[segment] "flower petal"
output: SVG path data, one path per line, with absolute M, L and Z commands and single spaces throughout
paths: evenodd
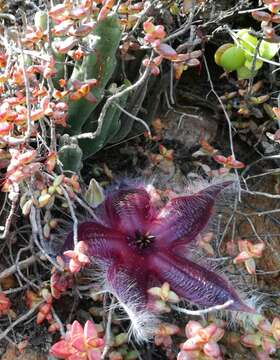
M 119 256 L 120 252 L 123 251 L 123 246 L 125 245 L 124 236 L 123 234 L 113 229 L 108 228 L 96 222 L 93 221 L 89 222 L 84 222 L 78 225 L 78 237 L 79 241 L 84 241 L 88 247 L 87 255 L 99 259 L 97 258 L 107 259 Z M 71 233 L 68 237 L 64 245 L 65 249 L 73 248 L 73 234 Z M 72 254 L 72 251 L 65 251 L 64 254 L 68 253 Z M 64 261 L 68 261 L 66 257 Z
M 157 238 L 159 246 L 165 247 L 177 245 L 177 243 L 188 243 L 195 239 L 207 224 L 212 213 L 212 209 L 216 198 L 221 191 L 233 182 L 229 181 L 210 186 L 192 195 L 174 198 L 168 202 L 150 228 L 149 232 Z
M 144 268 L 140 269 L 135 267 L 134 271 L 126 267 L 125 269 L 120 266 L 115 265 L 111 265 L 107 272 L 107 291 L 111 292 L 118 300 L 121 306 L 127 314 L 131 322 L 131 330 L 137 341 L 143 341 L 153 335 L 158 325 L 155 316 L 146 308 L 147 300 L 147 290 L 145 286 L 147 283 L 147 270 Z
M 172 290 L 176 292 L 176 294 L 188 300 L 193 303 L 201 306 L 210 307 L 224 304 L 230 300 L 235 301 L 227 309 L 248 312 L 253 312 L 253 310 L 243 304 L 234 290 L 228 284 L 225 280 L 213 272 L 187 259 L 182 258 L 173 254 L 163 253 L 162 252 L 153 255 L 150 259 L 149 267 L 151 272 L 153 272 L 158 279 L 163 282 L 167 281 L 170 285 Z
M 145 232 L 148 222 L 153 215 L 153 208 L 152 208 L 150 196 L 144 187 L 136 187 L 134 188 L 124 187 L 107 194 L 105 202 L 101 205 L 100 210 L 103 218 L 109 226 L 122 232 L 134 235 L 136 231 Z

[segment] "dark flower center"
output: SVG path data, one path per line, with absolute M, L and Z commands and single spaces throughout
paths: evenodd
M 147 233 L 146 234 L 142 234 L 140 231 L 136 230 L 135 232 L 135 236 L 133 240 L 133 242 L 137 247 L 141 249 L 145 249 L 151 246 L 155 238 L 156 237 Z

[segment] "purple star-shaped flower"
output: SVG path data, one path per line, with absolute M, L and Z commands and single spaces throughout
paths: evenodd
M 142 338 L 146 336 L 153 323 L 153 314 L 147 310 L 148 297 L 147 292 L 151 284 L 168 282 L 172 290 L 181 297 L 201 307 L 211 307 L 231 301 L 230 310 L 249 312 L 253 311 L 243 303 L 232 287 L 220 276 L 213 272 L 190 260 L 185 256 L 183 246 L 193 241 L 206 226 L 212 213 L 215 199 L 224 188 L 231 184 L 230 181 L 209 186 L 195 194 L 173 198 L 161 209 L 156 208 L 149 193 L 144 186 L 122 186 L 107 193 L 105 200 L 97 210 L 100 222 L 94 220 L 82 223 L 78 226 L 78 239 L 85 242 L 88 246 L 88 256 L 92 257 L 92 261 L 99 265 L 104 275 L 104 287 L 116 296 L 130 317 L 137 337 Z

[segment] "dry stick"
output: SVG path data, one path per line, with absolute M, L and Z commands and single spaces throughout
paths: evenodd
M 75 213 L 71 200 L 68 194 L 67 190 L 64 189 L 62 185 L 61 188 L 68 204 L 71 215 L 73 222 L 73 237 L 74 245 L 75 247 L 78 243 L 78 220 Z
M 0 18 L 6 19 L 12 21 L 10 22 L 16 23 L 16 19 L 15 16 L 12 15 L 7 13 L 0 13 Z
M 22 248 L 20 249 L 17 254 L 15 264 L 17 271 L 18 275 L 28 284 L 30 285 L 28 286 L 35 287 L 38 291 L 40 288 L 40 286 L 36 285 L 33 281 L 29 280 L 22 272 L 20 268 L 18 266 L 20 257 L 22 252 L 30 249 L 30 246 L 26 246 L 28 247 Z
M 39 253 L 34 256 L 35 255 L 33 255 L 28 258 L 17 263 L 17 265 L 13 265 L 0 273 L 0 280 L 4 279 L 12 275 L 16 272 L 18 268 L 21 270 L 22 270 L 26 268 L 30 265 L 35 264 L 33 263 L 37 260 L 37 256 L 39 256 Z
M 228 301 L 221 305 L 218 305 L 210 307 L 206 309 L 198 310 L 189 310 L 182 308 L 179 307 L 175 305 L 171 305 L 171 308 L 177 311 L 188 315 L 199 316 L 204 315 L 202 314 L 207 314 L 211 312 L 225 309 L 235 302 L 232 300 L 228 300 Z
M 62 267 L 55 262 L 43 248 L 38 240 L 38 234 L 40 237 L 39 229 L 36 220 L 36 209 L 32 205 L 30 212 L 30 216 L 29 214 L 30 221 L 32 228 L 32 233 L 34 241 L 34 242 L 41 252 L 42 255 L 46 257 L 46 258 L 55 268 L 61 272 L 65 271 L 64 270 Z
M 111 335 L 111 327 L 112 319 L 113 307 L 115 300 L 116 299 L 112 298 L 111 305 L 109 309 L 109 311 L 107 321 L 105 339 L 105 346 L 102 355 L 101 360 L 104 360 L 106 356 L 106 355 L 110 349 Z
M 44 303 L 44 301 L 41 301 L 41 302 L 35 305 L 29 311 L 18 318 L 8 327 L 3 331 L 0 334 L 0 341 L 7 336 L 7 335 L 10 331 L 14 329 L 14 327 L 18 325 L 20 323 L 26 320 L 38 309 L 40 305 Z
M 63 324 L 53 307 L 52 305 L 52 309 L 51 309 L 54 320 L 59 324 L 59 329 L 61 336 L 65 336 L 66 334 L 64 329 L 64 325 Z
M 117 93 L 113 95 L 109 98 L 107 100 L 103 107 L 98 119 L 98 124 L 97 128 L 95 132 L 90 132 L 77 135 L 76 135 L 71 138 L 78 139 L 94 139 L 98 136 L 99 136 L 101 131 L 104 119 L 107 112 L 107 111 L 112 104 L 114 102 L 119 99 L 123 96 L 134 90 L 140 86 L 146 79 L 149 75 L 150 74 L 150 70 L 149 65 L 148 65 L 140 78 L 132 85 Z M 153 57 L 154 52 L 152 51 L 149 62 L 150 63 Z
M 0 235 L 0 239 L 5 239 L 7 236 L 9 232 L 12 221 L 13 216 L 15 212 L 18 199 L 19 195 L 20 194 L 15 192 L 16 196 L 13 198 L 9 214 L 7 218 L 5 223 L 4 232 Z
M 150 137 L 151 134 L 151 131 L 149 127 L 145 121 L 138 117 L 134 115 L 127 111 L 116 102 L 114 102 L 114 105 L 117 107 L 124 113 L 128 116 L 135 120 L 136 121 L 137 121 L 143 125 L 147 131 Z
M 209 83 L 211 88 L 211 92 L 214 94 L 218 101 L 222 109 L 228 124 L 229 137 L 230 143 L 231 153 L 233 158 L 236 159 L 234 149 L 232 131 L 232 126 L 231 121 L 222 101 L 214 88 L 209 69 L 208 64 L 206 60 L 205 55 L 203 55 L 203 59 L 205 66 L 208 78 Z M 240 181 L 237 170 L 235 169 L 234 169 L 236 177 L 238 181 L 239 195 L 238 197 L 240 202 L 241 199 L 241 186 Z

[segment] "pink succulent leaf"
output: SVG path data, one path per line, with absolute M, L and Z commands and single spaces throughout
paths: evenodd
M 221 355 L 221 352 L 219 346 L 216 342 L 212 341 L 206 343 L 203 348 L 205 354 L 210 357 L 215 359 L 216 358 Z
M 80 360 L 84 358 L 84 353 L 80 354 L 82 353 L 78 352 L 68 357 L 67 360 Z
M 272 325 L 269 320 L 265 319 L 261 320 L 258 324 L 257 327 L 259 331 L 265 334 L 271 334 L 272 326 Z
M 86 351 L 86 345 L 84 339 L 84 338 L 81 334 L 80 336 L 76 336 L 72 339 L 71 340 L 71 344 L 73 347 L 74 348 L 80 352 L 82 352 Z
M 279 344 L 280 346 L 280 319 L 279 317 L 275 317 L 272 322 L 271 331 L 274 338 Z
M 203 338 L 201 339 L 205 339 L 205 341 L 209 341 L 214 335 L 217 331 L 218 327 L 216 324 L 212 323 L 197 333 Z
M 155 50 L 158 54 L 164 58 L 169 60 L 173 60 L 177 59 L 178 55 L 177 53 L 172 47 L 165 43 L 161 43 L 157 46 L 155 46 Z
M 72 339 L 77 336 L 83 336 L 83 328 L 81 324 L 76 320 L 75 320 L 71 326 L 70 330 L 70 334 L 69 335 L 71 339 Z
M 245 266 L 248 273 L 252 275 L 256 274 L 256 267 L 255 260 L 252 258 L 249 259 L 245 261 Z
M 64 359 L 68 358 L 69 356 L 75 352 L 75 351 L 72 347 L 67 341 L 63 340 L 61 340 L 53 345 L 50 350 L 50 354 L 56 357 Z
M 199 330 L 203 329 L 202 325 L 197 321 L 192 320 L 188 322 L 186 326 L 185 331 L 187 337 L 190 338 L 196 335 Z
M 269 354 L 272 354 L 276 352 L 277 348 L 277 344 L 274 338 L 273 337 L 265 336 L 262 339 L 262 347 L 265 352 Z
M 70 272 L 74 274 L 74 273 L 78 273 L 79 272 L 81 268 L 81 264 L 75 259 L 70 259 L 69 264 L 69 268 Z
M 253 348 L 261 346 L 262 342 L 261 343 L 262 338 L 260 334 L 258 333 L 254 334 L 248 334 L 241 337 L 241 343 L 245 346 L 251 348 Z
M 194 240 L 198 234 L 202 231 L 207 224 L 210 218 L 214 204 L 216 198 L 224 188 L 231 184 L 231 182 L 225 182 L 220 184 L 209 186 L 206 189 L 192 195 L 173 198 L 167 204 L 161 211 L 156 219 L 150 228 L 149 232 L 156 237 L 158 245 L 163 247 L 174 246 L 181 243 L 185 244 Z
M 85 324 L 84 329 L 84 336 L 86 340 L 93 338 L 93 339 L 98 338 L 98 334 L 95 325 L 92 323 L 93 322 L 88 320 Z
M 96 350 L 92 349 L 87 352 L 88 360 L 101 360 L 101 354 L 100 350 Z
M 183 350 L 188 351 L 199 350 L 201 347 L 201 340 L 199 336 L 195 335 L 183 343 L 182 348 Z
M 248 252 L 244 251 L 240 253 L 234 258 L 233 262 L 236 264 L 239 264 L 244 262 L 245 261 L 249 259 L 251 259 L 251 255 Z
M 257 351 L 256 356 L 257 356 L 257 360 L 270 360 L 272 359 L 266 352 L 262 351 Z
M 215 332 L 211 337 L 211 340 L 217 342 L 224 336 L 225 332 L 224 330 L 218 327 L 217 328 Z
M 180 351 L 180 352 L 177 357 L 177 360 L 196 360 L 201 359 L 201 351 L 199 350 L 195 351 Z

